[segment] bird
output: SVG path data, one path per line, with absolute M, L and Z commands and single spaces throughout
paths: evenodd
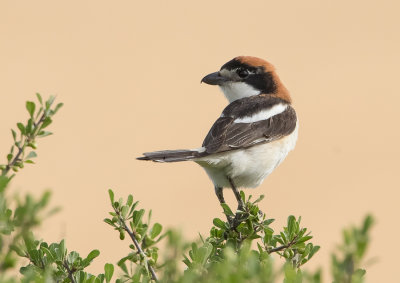
M 214 185 L 215 193 L 220 203 L 225 204 L 223 188 L 231 188 L 238 203 L 238 210 L 244 210 L 244 203 L 240 195 L 239 188 L 254 188 L 259 186 L 286 157 L 290 151 L 294 149 L 298 136 L 298 121 L 296 112 L 292 104 L 292 100 L 288 90 L 277 75 L 275 67 L 270 63 L 260 58 L 249 56 L 238 56 L 224 64 L 219 71 L 211 73 L 202 78 L 201 82 L 206 84 L 219 86 L 229 103 L 212 126 L 205 138 L 201 147 L 195 149 L 181 150 L 167 150 L 147 152 L 136 159 L 158 162 L 168 162 L 193 161 L 203 167 Z

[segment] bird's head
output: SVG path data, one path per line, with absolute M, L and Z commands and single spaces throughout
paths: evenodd
M 229 102 L 246 97 L 262 94 L 278 97 L 290 103 L 291 99 L 288 90 L 284 87 L 276 73 L 273 65 L 262 59 L 249 56 L 239 56 L 224 64 L 218 72 L 211 73 L 203 78 L 201 82 L 212 85 L 219 85 Z

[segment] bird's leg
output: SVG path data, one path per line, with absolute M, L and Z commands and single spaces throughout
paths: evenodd
M 225 202 L 223 194 L 223 188 L 221 187 L 217 187 L 217 185 L 215 188 L 215 192 L 218 199 L 220 203 L 225 203 Z
M 242 211 L 244 211 L 245 207 L 245 205 L 240 195 L 240 193 L 238 189 L 236 187 L 233 181 L 229 176 L 228 179 L 228 180 L 231 186 L 232 190 L 233 191 L 238 203 L 238 209 Z
M 215 186 L 215 192 L 218 199 L 220 203 L 221 204 L 225 203 L 224 197 L 223 194 L 223 189 L 224 188 L 220 187 Z M 230 224 L 232 221 L 232 220 L 231 216 L 227 215 L 226 214 L 227 220 Z

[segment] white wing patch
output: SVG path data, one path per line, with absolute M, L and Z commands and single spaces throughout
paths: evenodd
M 280 103 L 268 109 L 263 110 L 255 114 L 250 116 L 246 116 L 242 118 L 238 118 L 234 120 L 234 123 L 251 123 L 269 119 L 270 118 L 283 112 L 287 109 L 287 104 Z

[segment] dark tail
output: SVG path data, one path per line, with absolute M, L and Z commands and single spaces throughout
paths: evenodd
M 192 160 L 193 159 L 200 156 L 200 152 L 197 150 L 166 150 L 162 151 L 157 151 L 153 152 L 143 153 L 144 157 L 139 157 L 136 159 L 141 160 L 148 160 L 156 162 L 175 162 Z

